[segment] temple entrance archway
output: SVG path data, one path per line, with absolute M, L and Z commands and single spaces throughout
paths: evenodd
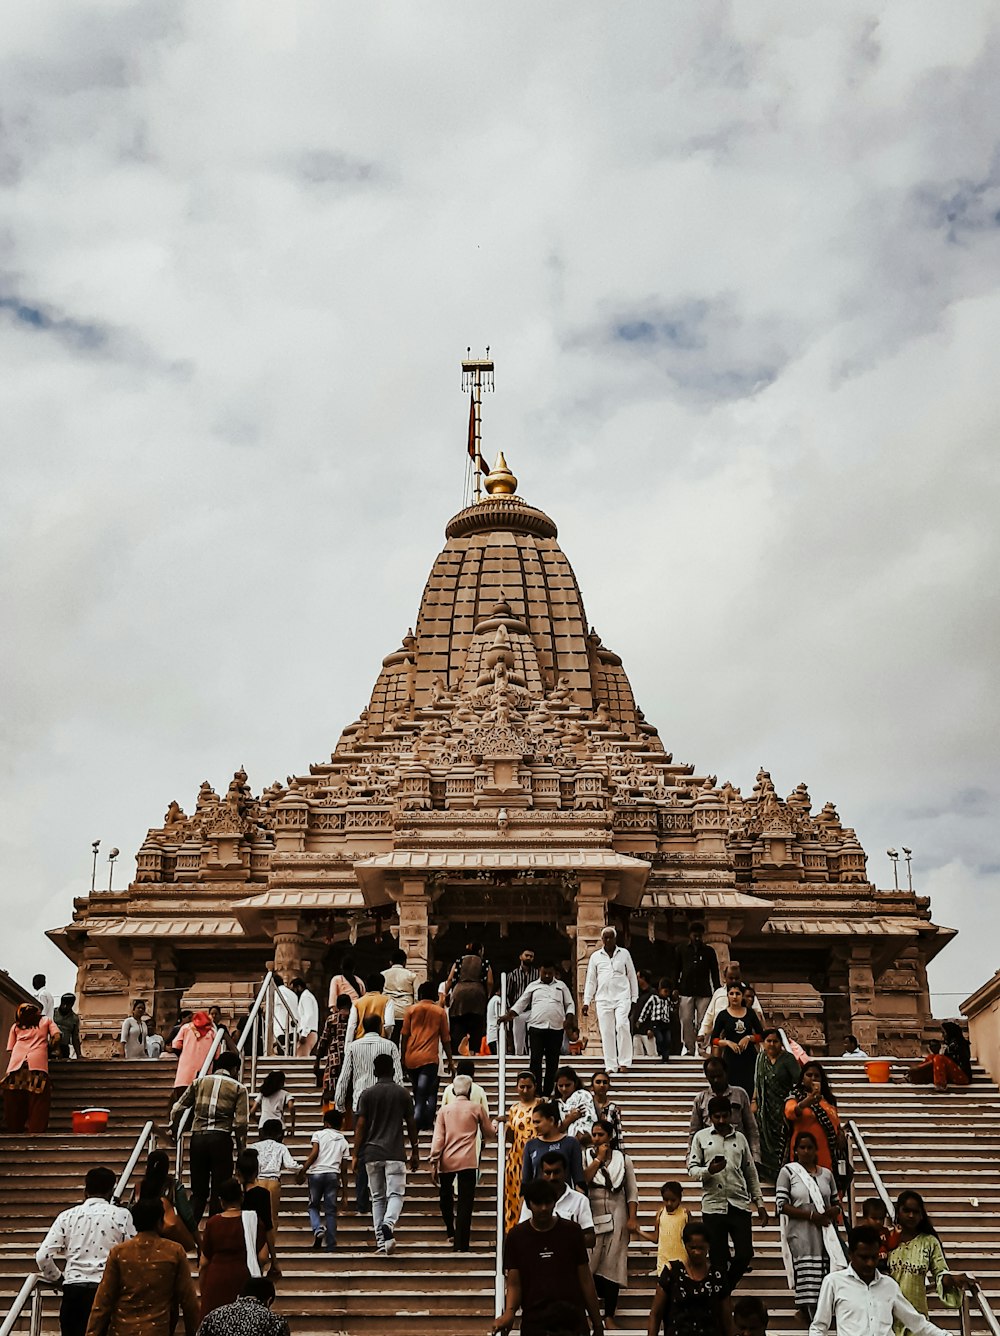
M 571 988 L 575 961 L 573 944 L 568 934 L 552 923 L 520 922 L 504 926 L 498 922 L 472 921 L 439 922 L 432 938 L 430 955 L 431 977 L 436 980 L 445 976 L 455 961 L 463 954 L 469 941 L 481 941 L 498 982 L 500 971 L 509 971 L 517 965 L 520 952 L 529 947 L 535 952 L 536 963 L 551 958 Z

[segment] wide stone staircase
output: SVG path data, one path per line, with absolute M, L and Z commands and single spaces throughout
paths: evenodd
M 306 1209 L 306 1188 L 286 1178 L 278 1240 L 282 1271 L 277 1308 L 288 1317 L 297 1336 L 443 1333 L 456 1336 L 487 1331 L 494 1309 L 496 1146 L 485 1147 L 470 1252 L 458 1255 L 448 1246 L 427 1167 L 410 1177 L 396 1252 L 389 1258 L 376 1256 L 369 1218 L 341 1213 L 337 1253 L 314 1253 Z M 982 1074 L 969 1088 L 941 1092 L 899 1084 L 869 1085 L 863 1063 L 833 1060 L 827 1064 L 843 1118 L 855 1118 L 891 1195 L 908 1186 L 923 1193 L 952 1268 L 976 1274 L 996 1311 L 1000 1306 L 1000 1093 Z M 56 1212 L 79 1200 L 86 1169 L 100 1162 L 121 1170 L 146 1118 L 164 1122 L 175 1065 L 169 1059 L 156 1063 L 85 1061 L 55 1066 L 52 1129 L 42 1137 L 0 1137 L 0 1313 L 5 1313 L 33 1262 L 34 1251 Z M 617 1081 L 612 1095 L 622 1108 L 627 1152 L 633 1159 L 640 1187 L 640 1222 L 650 1228 L 664 1179 L 686 1180 L 687 1123 L 692 1097 L 704 1085 L 699 1063 L 678 1058 L 665 1065 L 646 1059 Z M 763 1296 L 771 1314 L 771 1333 L 801 1332 L 781 1266 L 776 1226 L 755 1230 L 756 1262 L 740 1288 Z M 655 1250 L 635 1243 L 630 1250 L 630 1284 L 622 1296 L 617 1320 L 622 1331 L 643 1334 L 654 1285 Z M 319 1119 L 319 1100 L 308 1062 L 289 1060 L 282 1063 L 297 1104 L 297 1131 L 286 1140 L 294 1156 L 302 1160 Z M 71 1134 L 71 1110 L 93 1105 L 112 1109 L 108 1133 L 80 1138 Z M 476 1072 L 495 1109 L 497 1062 L 480 1058 Z M 931 1298 L 931 1315 L 942 1327 L 958 1331 L 959 1315 Z M 43 1331 L 57 1331 L 57 1300 L 51 1293 L 45 1300 Z M 856 1159 L 858 1200 L 873 1193 L 863 1166 Z M 698 1189 L 690 1183 L 684 1202 L 697 1215 Z M 587 1078 L 597 1064 L 581 1059 L 576 1067 Z M 985 1321 L 973 1310 L 972 1331 L 986 1331 Z M 423 1135 L 422 1150 L 425 1161 L 430 1135 Z M 262 1061 L 259 1076 L 276 1062 Z M 27 1331 L 26 1315 L 15 1330 Z

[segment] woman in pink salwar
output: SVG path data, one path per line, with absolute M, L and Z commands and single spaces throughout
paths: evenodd
M 216 1038 L 216 1029 L 207 1011 L 196 1011 L 189 1022 L 180 1028 L 171 1047 L 180 1053 L 171 1099 L 171 1107 L 198 1075 Z

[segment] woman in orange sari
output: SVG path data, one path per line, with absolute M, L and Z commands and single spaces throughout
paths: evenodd
M 817 1148 L 816 1163 L 836 1175 L 838 1152 L 842 1143 L 836 1097 L 831 1090 L 825 1071 L 819 1062 L 810 1061 L 802 1070 L 800 1083 L 785 1103 L 785 1116 L 790 1125 L 790 1158 L 795 1160 L 795 1143 L 800 1133 L 809 1132 L 815 1137 Z

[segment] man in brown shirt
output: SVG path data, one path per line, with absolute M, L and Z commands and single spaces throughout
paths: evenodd
M 194 1336 L 198 1326 L 198 1302 L 186 1255 L 181 1245 L 160 1236 L 164 1213 L 162 1199 L 142 1197 L 133 1208 L 136 1236 L 111 1248 L 87 1327 L 87 1336 L 171 1336 L 173 1321 L 171 1308 L 176 1304 L 183 1314 L 186 1336 Z
M 443 1046 L 451 1075 L 455 1072 L 447 1012 L 437 1001 L 437 988 L 432 982 L 419 985 L 417 1002 L 406 1011 L 401 1036 L 401 1055 L 403 1066 L 410 1078 L 413 1089 L 415 1123 L 419 1130 L 429 1130 L 434 1126 L 439 1082 L 439 1045 Z

